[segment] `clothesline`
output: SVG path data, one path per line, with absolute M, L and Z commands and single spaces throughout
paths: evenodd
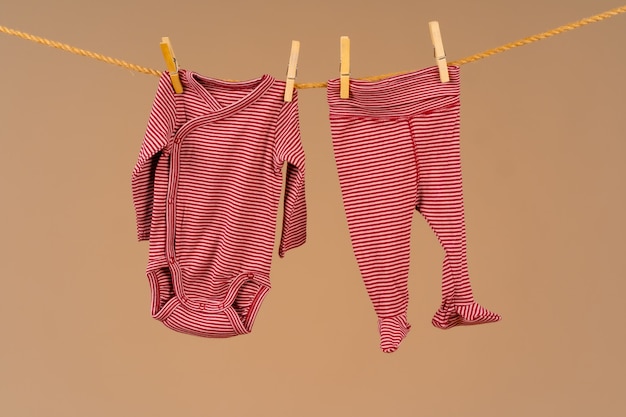
M 556 28 L 493 48 L 450 63 L 447 65 L 458 66 L 477 61 L 512 49 L 518 47 L 526 45 L 569 31 L 576 29 L 589 24 L 602 21 L 620 14 L 626 13 L 626 5 L 624 5 Z M 23 32 L 0 25 L 0 32 L 69 52 L 87 57 L 135 71 L 141 73 L 157 76 L 161 76 L 161 71 L 130 63 L 119 59 L 82 49 L 66 44 Z M 409 71 L 402 71 L 361 78 L 362 80 L 373 81 L 381 80 L 393 76 L 406 73 Z M 300 89 L 317 88 L 326 88 L 327 82 L 315 82 L 313 83 L 296 83 L 295 87 Z

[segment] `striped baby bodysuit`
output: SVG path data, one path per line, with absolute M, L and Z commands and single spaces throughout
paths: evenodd
M 289 103 L 283 101 L 285 82 L 266 75 L 250 81 L 232 82 L 208 78 L 191 71 L 179 70 L 184 93 L 175 95 L 167 71 L 161 76 L 138 159 L 132 174 L 132 190 L 137 222 L 138 240 L 149 240 L 149 258 L 146 272 L 152 294 L 151 315 L 172 330 L 204 337 L 228 337 L 249 333 L 262 302 L 270 287 L 270 270 L 275 239 L 277 216 L 283 182 L 283 165 L 287 163 L 282 228 L 278 251 L 281 258 L 289 250 L 303 244 L 306 238 L 305 159 L 300 137 L 297 93 Z

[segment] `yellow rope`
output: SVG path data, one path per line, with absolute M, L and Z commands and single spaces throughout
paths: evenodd
M 575 22 L 561 26 L 551 30 L 535 35 L 509 43 L 453 62 L 449 65 L 461 65 L 479 60 L 514 48 L 532 43 L 541 40 L 569 31 L 573 30 L 592 23 L 595 23 L 626 12 L 626 5 L 625 5 Z
M 449 65 L 458 66 L 477 61 L 514 48 L 542 40 L 569 31 L 573 30 L 592 23 L 595 23 L 626 12 L 626 5 L 577 21 L 567 24 L 545 32 L 527 37 L 456 61 L 450 62 Z M 69 52 L 98 60 L 142 73 L 157 76 L 161 76 L 161 71 L 129 63 L 125 61 L 103 55 L 44 38 L 8 28 L 0 25 L 0 32 L 15 36 Z M 327 86 L 327 82 L 317 82 L 315 83 L 300 83 L 294 85 L 298 89 L 323 88 Z M 406 73 L 410 71 L 403 71 L 362 78 L 362 80 L 371 81 L 375 81 Z
M 82 49 L 74 47 L 70 45 L 58 42 L 12 29 L 8 28 L 4 26 L 0 26 L 0 31 L 27 40 L 42 44 L 69 52 L 98 60 L 111 64 L 120 66 L 138 72 L 158 76 L 162 75 L 160 71 L 137 65 L 129 63 L 125 61 L 103 55 Z

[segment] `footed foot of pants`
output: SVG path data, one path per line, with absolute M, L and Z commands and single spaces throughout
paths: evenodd
M 455 326 L 464 325 L 472 325 L 495 322 L 501 319 L 500 315 L 489 311 L 475 302 L 467 304 L 459 304 L 455 305 L 444 302 L 435 315 L 432 320 L 432 324 L 436 327 L 443 329 L 447 329 Z
M 394 352 L 408 333 L 411 327 L 406 318 L 406 313 L 405 313 L 398 316 L 386 318 L 378 318 L 378 325 L 380 337 L 380 345 L 383 352 L 388 353 Z

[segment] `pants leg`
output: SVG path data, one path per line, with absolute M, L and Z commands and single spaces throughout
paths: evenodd
M 385 352 L 394 352 L 411 328 L 407 321 L 409 256 L 411 223 L 416 200 L 416 171 L 414 154 L 408 123 L 391 120 L 341 117 L 332 119 L 331 124 L 334 150 L 346 216 L 354 252 L 364 283 L 377 315 L 381 348 Z
M 466 233 L 464 213 L 459 133 L 460 105 L 458 104 L 424 115 L 413 116 L 409 121 L 414 142 L 418 168 L 418 191 L 416 208 L 422 214 L 436 234 L 445 252 L 443 264 L 442 291 L 442 304 L 432 320 L 434 326 L 444 329 L 458 325 L 466 325 L 493 322 L 500 320 L 500 316 L 485 309 L 475 302 L 469 278 L 466 248 Z

